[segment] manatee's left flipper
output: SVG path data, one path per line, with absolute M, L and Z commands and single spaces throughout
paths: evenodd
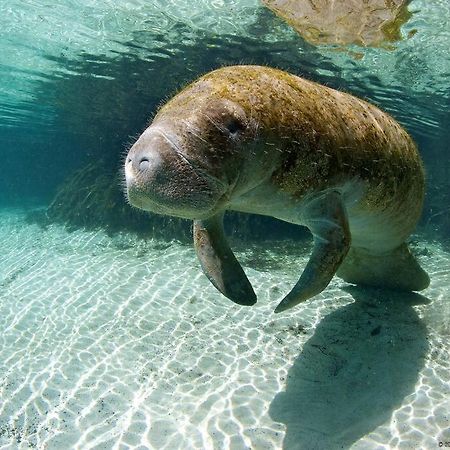
M 242 268 L 228 244 L 223 227 L 223 212 L 206 220 L 194 221 L 194 245 L 204 273 L 215 287 L 224 295 L 237 304 L 250 306 L 256 303 L 256 296 L 251 285 Z
M 351 240 L 346 212 L 340 193 L 336 191 L 327 191 L 313 199 L 307 204 L 304 214 L 304 222 L 313 234 L 314 242 L 312 254 L 299 280 L 292 290 L 280 303 L 275 310 L 276 313 L 286 310 L 318 294 L 327 287 L 349 250 Z

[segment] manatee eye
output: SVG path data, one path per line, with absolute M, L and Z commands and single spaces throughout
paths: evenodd
M 227 131 L 232 135 L 234 135 L 239 132 L 244 130 L 245 126 L 240 120 L 236 118 L 233 118 L 228 121 L 225 126 Z

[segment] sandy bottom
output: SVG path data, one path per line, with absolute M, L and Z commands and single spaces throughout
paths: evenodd
M 278 316 L 272 312 L 283 294 L 293 285 L 306 261 L 307 251 L 292 243 L 265 243 L 240 249 L 236 254 L 242 261 L 259 297 L 256 307 L 238 307 L 216 292 L 202 274 L 192 248 L 175 243 L 143 242 L 125 234 L 111 238 L 100 232 L 68 232 L 56 225 L 44 230 L 24 222 L 22 212 L 0 210 L 0 449 L 9 449 L 275 449 L 383 449 L 388 448 L 433 449 L 450 440 L 450 256 L 435 243 L 421 243 L 423 265 L 431 274 L 432 284 L 421 296 L 355 288 L 335 279 L 322 295 Z

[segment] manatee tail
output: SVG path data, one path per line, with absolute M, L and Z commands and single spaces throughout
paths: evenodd
M 351 248 L 349 252 L 337 272 L 337 276 L 348 282 L 363 285 L 375 286 L 385 288 L 412 291 L 419 291 L 428 287 L 430 280 L 426 272 L 422 269 L 417 261 L 405 243 L 388 253 L 379 255 L 374 255 L 361 248 Z

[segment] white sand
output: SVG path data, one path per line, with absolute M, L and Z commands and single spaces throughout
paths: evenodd
M 450 256 L 436 244 L 420 243 L 430 251 L 421 261 L 432 277 L 432 286 L 423 293 L 430 304 L 412 305 L 424 301 L 424 297 L 357 289 L 335 279 L 321 296 L 279 316 L 272 312 L 282 295 L 293 285 L 305 263 L 306 253 L 292 250 L 294 244 L 258 244 L 238 253 L 258 294 L 258 304 L 252 308 L 238 307 L 217 293 L 202 274 L 192 248 L 175 243 L 140 242 L 127 235 L 110 238 L 101 232 L 68 232 L 55 225 L 45 231 L 25 223 L 19 211 L 0 211 L 0 449 L 9 449 L 217 449 L 380 449 L 384 448 L 435 449 L 440 441 L 450 441 Z

